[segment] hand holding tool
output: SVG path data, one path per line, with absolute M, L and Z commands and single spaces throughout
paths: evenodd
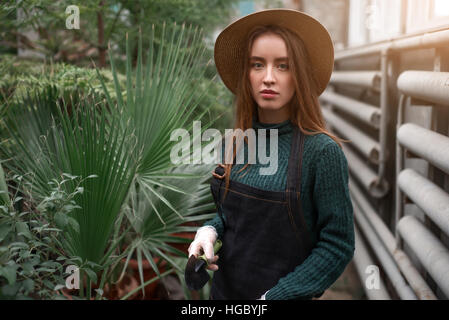
M 185 271 L 185 279 L 187 287 L 191 290 L 199 290 L 209 281 L 210 277 L 206 269 L 209 264 L 209 260 L 207 259 L 205 254 L 198 257 L 194 256 L 196 255 L 191 255 L 187 263 Z M 213 248 L 214 250 L 214 255 L 218 252 L 222 245 L 222 243 L 220 240 L 216 240 Z

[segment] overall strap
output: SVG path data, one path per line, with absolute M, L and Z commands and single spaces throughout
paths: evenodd
M 299 243 L 302 248 L 302 254 L 304 259 L 307 257 L 311 250 L 311 239 L 307 227 L 301 205 L 300 197 L 301 191 L 301 184 L 302 166 L 304 143 L 305 137 L 298 127 L 294 125 L 294 131 L 292 137 L 292 142 L 288 165 L 287 178 L 287 184 L 286 188 L 288 209 L 291 223 Z
M 222 186 L 225 181 L 225 171 L 223 167 L 219 166 L 218 166 L 214 169 L 214 173 L 219 176 L 220 181 L 217 190 L 217 196 L 216 200 L 218 215 L 219 216 L 221 220 L 223 225 L 225 225 L 225 222 L 222 211 L 222 197 L 221 190 L 223 189 Z M 211 185 L 212 195 L 213 193 L 212 187 Z
M 290 191 L 300 192 L 300 188 L 302 165 L 302 158 L 304 142 L 304 136 L 301 132 L 297 126 L 294 126 L 294 130 L 292 135 L 292 139 L 291 148 L 288 165 L 287 178 L 287 190 Z

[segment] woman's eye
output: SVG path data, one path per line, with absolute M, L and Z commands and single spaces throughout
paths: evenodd
M 279 67 L 280 69 L 287 70 L 288 68 L 288 64 L 280 64 Z
M 262 67 L 262 64 L 257 62 L 255 63 L 254 64 L 253 62 L 252 67 L 258 68 Z

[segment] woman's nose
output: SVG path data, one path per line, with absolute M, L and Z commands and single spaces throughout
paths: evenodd
M 273 71 L 271 67 L 268 67 L 266 70 L 263 80 L 264 83 L 274 83 L 275 81 L 274 74 L 273 76 Z

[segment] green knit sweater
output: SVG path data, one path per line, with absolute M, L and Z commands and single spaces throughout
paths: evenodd
M 301 203 L 308 229 L 312 237 L 313 249 L 308 258 L 291 272 L 279 280 L 277 284 L 267 292 L 266 299 L 285 299 L 310 298 L 328 288 L 336 281 L 352 258 L 354 253 L 354 233 L 353 210 L 348 187 L 348 165 L 344 153 L 335 141 L 325 134 L 320 133 L 316 135 L 306 135 L 304 143 L 301 185 Z M 267 165 L 251 164 L 241 172 L 237 173 L 245 164 L 238 164 L 233 166 L 230 179 L 261 189 L 275 191 L 284 191 L 286 187 L 287 170 L 293 130 L 293 124 L 288 120 L 278 124 L 267 124 L 253 121 L 253 129 L 278 129 L 278 166 L 277 173 L 273 175 L 259 175 L 259 168 Z M 225 231 L 221 220 L 218 215 L 204 224 L 213 226 L 217 231 L 218 237 L 222 238 Z M 245 163 L 247 162 L 247 152 L 245 143 Z M 271 150 L 267 146 L 267 153 Z

